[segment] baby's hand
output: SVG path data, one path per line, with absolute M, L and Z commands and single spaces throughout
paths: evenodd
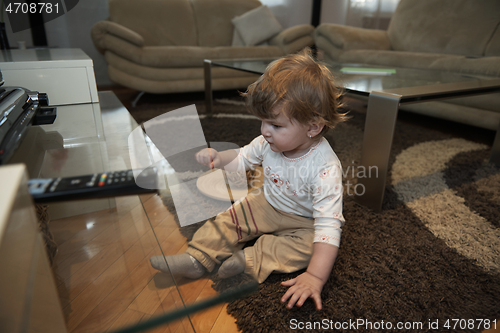
M 211 168 L 211 169 L 215 168 L 219 168 L 221 160 L 220 159 L 219 153 L 214 149 L 210 148 L 205 148 L 200 151 L 195 155 L 196 159 L 197 162 L 203 165 L 205 165 Z
M 290 287 L 280 301 L 284 303 L 290 298 L 286 308 L 291 309 L 295 305 L 300 308 L 308 298 L 312 298 L 315 303 L 317 311 L 322 309 L 321 293 L 323 286 L 323 282 L 318 278 L 308 272 L 304 272 L 295 278 L 281 283 L 284 286 Z

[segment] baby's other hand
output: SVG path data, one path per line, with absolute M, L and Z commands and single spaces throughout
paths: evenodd
M 211 168 L 211 169 L 215 168 L 219 168 L 220 164 L 220 158 L 219 154 L 215 149 L 209 148 L 205 148 L 198 152 L 195 156 L 197 162 L 203 165 L 205 165 Z

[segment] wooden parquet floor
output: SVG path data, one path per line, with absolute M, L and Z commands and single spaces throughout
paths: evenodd
M 212 282 L 206 278 L 180 285 L 178 290 L 166 274 L 159 273 L 149 265 L 150 256 L 161 254 L 160 247 L 166 253 L 172 254 L 183 252 L 187 246 L 185 238 L 180 234 L 171 214 L 166 210 L 158 194 L 117 198 L 117 208 L 51 221 L 51 229 L 59 248 L 55 269 L 57 284 L 69 332 L 106 332 L 137 323 L 182 307 L 184 303 L 188 304 L 215 296 L 216 292 L 211 287 Z M 234 318 L 228 315 L 225 308 L 227 304 L 221 304 L 170 323 L 147 332 L 238 332 Z

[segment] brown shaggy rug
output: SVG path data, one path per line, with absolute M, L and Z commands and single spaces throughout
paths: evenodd
M 286 289 L 279 283 L 298 274 L 272 274 L 259 288 L 258 292 L 229 304 L 228 312 L 236 318 L 238 327 L 244 332 L 343 331 L 454 332 L 479 332 L 492 326 L 500 315 L 500 169 L 487 162 L 494 136 L 493 132 L 434 119 L 403 113 L 398 119 L 390 162 L 391 166 L 382 213 L 375 213 L 355 203 L 353 194 L 355 189 L 357 168 L 360 159 L 364 120 L 363 112 L 352 111 L 350 121 L 340 125 L 326 136 L 342 162 L 345 175 L 344 214 L 346 220 L 339 256 L 330 277 L 322 292 L 323 310 L 317 312 L 310 300 L 301 308 L 287 310 L 280 300 Z M 260 121 L 232 117 L 206 118 L 201 121 L 207 142 L 226 141 L 243 145 L 259 134 Z M 215 101 L 215 112 L 246 114 L 244 106 Z M 152 106 L 145 103 L 130 111 L 138 120 Z M 190 104 L 154 106 L 160 113 Z M 198 111 L 203 114 L 202 101 L 197 101 Z M 214 288 L 220 288 L 220 282 L 215 278 Z

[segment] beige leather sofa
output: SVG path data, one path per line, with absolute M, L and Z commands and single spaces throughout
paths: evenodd
M 247 46 L 233 46 L 233 26 L 232 19 L 260 6 L 260 2 L 255 0 L 109 0 L 109 18 L 94 25 L 91 31 L 92 38 L 97 49 L 103 54 L 108 65 L 108 73 L 111 80 L 116 83 L 140 91 L 155 93 L 204 91 L 203 70 L 203 60 L 277 57 L 296 52 L 314 43 L 313 36 L 314 28 L 309 25 L 302 25 L 284 29 L 267 41 L 267 45 Z M 212 69 L 212 88 L 216 90 L 244 88 L 257 79 L 254 74 L 217 67 Z
M 500 0 L 483 0 L 479 1 L 469 0 L 401 0 L 392 18 L 387 31 L 366 29 L 330 24 L 322 24 L 315 30 L 315 42 L 318 48 L 324 51 L 326 61 L 364 63 L 395 67 L 419 68 L 460 72 L 465 75 L 474 74 L 500 77 Z M 498 128 L 500 120 L 500 93 L 448 100 L 444 102 L 432 102 L 407 105 L 402 109 L 473 125 L 494 130 Z

